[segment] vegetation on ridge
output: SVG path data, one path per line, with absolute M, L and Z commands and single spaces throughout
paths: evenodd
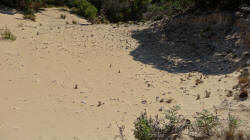
M 22 9 L 25 11 L 24 14 L 27 15 L 33 15 L 35 11 L 42 7 L 45 7 L 49 5 L 67 6 L 71 8 L 76 12 L 92 21 L 98 20 L 97 16 L 100 16 L 112 22 L 127 21 L 132 21 L 154 19 L 159 19 L 163 16 L 167 14 L 179 13 L 191 8 L 194 9 L 199 9 L 204 10 L 209 9 L 232 10 L 237 9 L 240 5 L 244 3 L 249 5 L 250 3 L 248 0 L 131 0 L 71 0 L 22 0 L 18 1 L 14 0 L 1 0 L 0 4 L 4 4 L 10 6 Z M 31 17 L 27 16 L 25 17 Z

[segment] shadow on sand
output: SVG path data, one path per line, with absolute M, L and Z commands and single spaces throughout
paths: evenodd
M 145 64 L 151 65 L 155 68 L 166 71 L 172 73 L 179 73 L 198 72 L 202 73 L 206 75 L 213 75 L 228 74 L 233 72 L 237 70 L 238 68 L 246 66 L 246 60 L 250 58 L 249 51 L 247 51 L 242 47 L 235 45 L 238 38 L 230 38 L 226 39 L 228 35 L 231 35 L 235 33 L 231 26 L 222 28 L 220 27 L 198 27 L 184 24 L 180 26 L 175 26 L 165 27 L 164 30 L 155 30 L 155 28 L 147 29 L 140 31 L 134 32 L 132 36 L 134 39 L 138 40 L 140 45 L 134 50 L 130 54 L 134 60 L 139 61 Z
M 3 14 L 14 15 L 21 12 L 18 12 L 20 11 L 10 8 L 9 8 L 5 6 L 0 5 L 0 13 Z

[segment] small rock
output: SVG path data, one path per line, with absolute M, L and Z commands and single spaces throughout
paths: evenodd
M 209 98 L 211 94 L 212 93 L 206 90 L 205 91 L 205 98 Z
M 160 98 L 160 103 L 163 103 L 164 101 L 163 97 L 161 100 Z
M 147 102 L 148 101 L 144 100 L 140 102 L 143 104 L 146 104 Z
M 71 138 L 74 140 L 79 140 L 79 138 L 75 136 Z
M 228 97 L 232 97 L 233 95 L 233 91 L 230 90 L 228 91 L 226 96 Z
M 170 103 L 174 100 L 171 98 L 169 99 L 168 100 L 167 98 L 166 103 Z
M 78 89 L 78 85 L 76 84 L 74 87 L 74 89 Z
M 195 85 L 199 85 L 200 84 L 204 82 L 200 79 L 196 79 L 195 84 Z
M 240 91 L 238 95 L 237 94 L 236 99 L 238 99 L 242 101 L 247 99 L 249 97 L 248 92 L 247 90 L 243 90 L 241 91 Z
M 156 101 L 160 100 L 159 99 L 159 96 L 156 96 Z
M 162 106 L 161 108 L 158 109 L 158 111 L 162 112 L 163 110 Z
M 87 104 L 83 101 L 81 101 L 82 104 Z
M 147 87 L 151 87 L 151 84 L 147 83 Z
M 196 100 L 199 100 L 200 98 L 200 94 L 197 94 Z
M 97 107 L 99 107 L 104 104 L 105 103 L 103 103 L 100 101 L 98 101 Z

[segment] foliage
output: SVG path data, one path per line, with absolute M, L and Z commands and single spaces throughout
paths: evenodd
M 134 133 L 135 137 L 139 140 L 152 140 L 154 137 L 153 132 L 153 128 L 150 126 L 148 116 L 147 118 L 147 114 L 146 112 L 140 115 L 134 123 L 135 128 Z
M 71 0 L 73 1 L 69 4 L 73 7 L 77 8 L 77 12 L 81 15 L 84 16 L 90 20 L 94 20 L 96 17 L 98 11 L 96 7 L 91 4 L 91 3 L 86 0 Z
M 186 129 L 189 124 L 190 121 L 185 119 L 185 118 L 178 114 L 178 110 L 181 108 L 179 106 L 175 106 L 166 111 L 165 115 L 165 119 L 159 119 L 159 117 L 158 116 L 154 117 L 156 118 L 148 117 L 146 112 L 145 112 L 138 117 L 134 124 L 135 124 L 135 128 L 134 133 L 135 137 L 139 140 L 152 140 L 156 139 L 159 140 L 175 138 L 180 137 L 182 132 Z M 166 118 L 166 122 L 165 120 Z
M 219 120 L 217 116 L 218 115 L 215 115 L 206 110 L 201 111 L 203 112 L 197 113 L 197 115 L 196 119 L 193 125 L 193 129 L 197 132 L 204 136 L 205 136 L 209 137 L 213 135 L 215 129 L 219 124 Z
M 170 121 L 170 122 L 174 124 L 178 123 L 183 119 L 181 114 L 180 116 L 177 111 L 179 111 L 181 109 L 179 105 L 177 105 L 172 107 L 168 110 L 166 110 L 165 114 L 165 118 Z
M 239 126 L 241 122 L 241 120 L 236 117 L 231 115 L 232 114 L 229 114 L 228 119 L 228 126 L 230 130 L 235 129 L 237 129 Z
M 98 15 L 112 22 L 127 21 L 131 21 L 129 20 L 135 21 L 147 19 L 153 19 L 155 20 L 163 18 L 166 15 L 175 15 L 185 11 L 189 9 L 199 9 L 200 11 L 204 11 L 209 9 L 213 9 L 232 10 L 237 9 L 241 4 L 245 3 L 249 5 L 250 4 L 249 0 L 1 0 L 0 4 L 5 4 L 13 7 L 17 7 L 29 12 L 33 13 L 41 7 L 48 5 L 53 5 L 68 6 L 76 9 L 79 14 L 87 18 L 92 21 L 96 19 L 97 15 Z
M 126 21 L 133 20 L 140 20 L 143 18 L 143 14 L 147 11 L 151 3 L 151 0 L 132 0 L 134 1 L 128 0 L 107 0 L 103 1 L 99 0 L 90 0 L 91 3 L 93 3 L 93 5 L 97 7 L 100 15 L 104 15 L 109 20 L 112 22 Z
M 196 114 L 193 124 L 187 119 L 186 119 L 181 115 L 177 112 L 180 110 L 180 106 L 174 106 L 165 111 L 165 118 L 161 119 L 157 116 L 155 118 L 149 117 L 146 112 L 142 113 L 137 119 L 134 123 L 135 127 L 134 134 L 137 140 L 165 140 L 176 139 L 177 137 L 181 137 L 183 131 L 187 130 L 190 132 L 187 134 L 195 139 L 207 139 L 230 140 L 249 140 L 250 136 L 249 134 L 238 129 L 240 125 L 241 120 L 236 117 L 229 114 L 227 119 L 229 124 L 225 126 L 223 123 L 219 123 L 219 121 L 223 121 L 217 117 L 219 116 L 213 114 L 206 110 L 204 110 Z

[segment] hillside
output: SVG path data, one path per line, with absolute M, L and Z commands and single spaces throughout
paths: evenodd
M 152 115 L 159 113 L 163 110 L 177 104 L 181 106 L 181 112 L 188 117 L 192 118 L 193 114 L 203 109 L 214 110 L 214 108 L 223 116 L 227 115 L 228 111 L 238 116 L 247 123 L 242 128 L 246 130 L 250 128 L 250 105 L 249 98 L 244 101 L 235 100 L 233 96 L 227 96 L 233 91 L 233 87 L 238 83 L 237 78 L 240 74 L 241 68 L 248 68 L 249 62 L 249 53 L 248 46 L 249 32 L 246 31 L 245 39 L 239 50 L 234 51 L 234 46 L 227 47 L 223 42 L 219 43 L 224 36 L 214 41 L 205 39 L 196 40 L 195 35 L 196 28 L 188 28 L 187 34 L 180 32 L 191 26 L 181 22 L 182 28 L 172 28 L 179 21 L 164 27 L 162 31 L 154 30 L 153 26 L 163 26 L 151 22 L 136 24 L 92 24 L 83 18 L 79 17 L 59 8 L 46 8 L 36 14 L 36 22 L 23 19 L 23 15 L 17 10 L 0 7 L 0 28 L 8 28 L 16 37 L 15 41 L 0 40 L 0 87 L 1 91 L 0 106 L 0 139 L 12 140 L 103 140 L 120 139 L 119 127 L 125 125 L 124 134 L 128 140 L 135 139 L 133 135 L 133 122 L 144 109 Z M 184 44 L 189 42 L 188 47 L 193 45 L 191 41 L 198 44 L 201 40 L 205 42 L 211 42 L 222 47 L 210 53 L 210 47 L 203 46 L 194 48 L 187 48 Z M 237 43 L 237 34 L 230 34 L 229 38 L 234 38 Z M 65 14 L 67 19 L 61 19 L 60 14 Z M 222 55 L 222 50 L 233 50 L 226 53 Z M 184 38 L 192 34 L 193 39 Z M 208 30 L 204 35 L 210 34 Z M 78 22 L 74 25 L 72 21 Z M 199 94 L 200 99 L 196 99 Z M 235 54 L 238 57 L 231 56 Z

